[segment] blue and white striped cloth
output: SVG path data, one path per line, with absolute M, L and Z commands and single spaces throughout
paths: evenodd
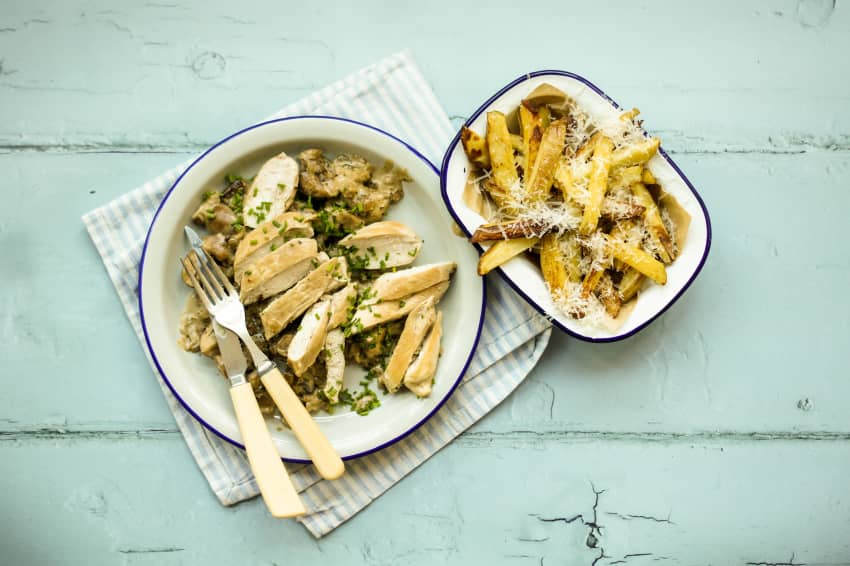
M 534 367 L 548 342 L 551 330 L 550 324 L 517 296 L 500 279 L 489 278 L 486 318 L 477 352 L 462 383 L 447 403 L 424 425 L 403 440 L 379 452 L 347 463 L 345 476 L 335 481 L 323 481 L 311 465 L 288 466 L 309 513 L 299 519 L 315 537 L 322 537 L 362 509 L 504 400 Z M 406 140 L 437 164 L 453 134 L 453 126 L 408 52 L 404 51 L 364 69 L 276 113 L 274 118 L 308 113 L 344 117 L 372 124 Z M 104 206 L 86 214 L 82 219 L 107 269 L 135 331 L 143 344 L 137 299 L 138 268 L 144 236 L 162 197 L 190 160 Z M 201 426 L 177 401 L 157 374 L 168 404 L 193 455 L 217 497 L 227 506 L 258 495 L 258 489 L 242 450 L 223 441 Z

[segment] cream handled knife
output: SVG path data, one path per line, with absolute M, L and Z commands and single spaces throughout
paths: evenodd
M 251 386 L 245 376 L 246 360 L 237 336 L 230 331 L 213 322 L 214 332 L 230 383 L 230 393 L 242 437 L 250 464 L 263 498 L 272 516 L 280 518 L 297 516 L 305 513 L 305 509 L 295 489 L 273 442 Z

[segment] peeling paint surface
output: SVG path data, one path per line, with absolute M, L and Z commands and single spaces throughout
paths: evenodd
M 130 3 L 31 1 L 0 7 L 0 166 L 3 176 L 0 216 L 0 361 L 0 505 L 7 520 L 0 532 L 0 564 L 348 564 L 569 565 L 850 565 L 850 383 L 845 356 L 850 339 L 850 256 L 845 236 L 850 199 L 850 9 L 837 0 L 781 0 L 777 2 L 537 2 L 533 13 L 558 32 L 521 36 L 515 3 L 432 3 L 400 8 L 379 0 L 288 5 L 261 0 L 243 2 L 176 0 Z M 625 342 L 596 346 L 555 334 L 540 364 L 518 390 L 492 413 L 333 534 L 315 541 L 297 523 L 272 520 L 257 499 L 228 509 L 219 506 L 188 453 L 79 217 L 204 149 L 215 141 L 332 81 L 403 47 L 409 47 L 456 128 L 491 93 L 525 71 L 559 67 L 588 77 L 626 106 L 635 106 L 700 191 L 711 213 L 715 237 L 708 265 L 690 291 L 654 325 Z M 511 40 L 491 49 L 483 29 Z M 570 22 L 606 22 L 603 42 L 597 26 Z

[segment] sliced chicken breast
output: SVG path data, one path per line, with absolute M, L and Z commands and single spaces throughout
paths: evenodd
M 274 218 L 286 211 L 294 200 L 299 176 L 299 166 L 295 160 L 283 152 L 269 160 L 262 166 L 244 195 L 244 219 L 245 225 L 254 228 L 265 220 Z
M 262 299 L 274 296 L 290 288 L 307 275 L 310 271 L 316 267 L 318 250 L 318 245 L 315 239 L 297 238 L 284 243 L 273 251 L 253 264 L 250 270 L 244 272 L 240 287 L 240 299 L 245 306 Z
M 435 301 L 433 297 L 429 297 L 412 311 L 405 322 L 404 327 L 380 380 L 389 392 L 396 392 L 399 388 L 415 354 L 435 320 L 436 316 Z
M 308 368 L 312 366 L 324 346 L 327 330 L 327 325 L 330 314 L 330 300 L 324 300 L 315 304 L 306 311 L 296 332 L 287 350 L 287 362 L 297 377 L 301 377 Z
M 367 269 L 382 269 L 409 265 L 414 261 L 422 246 L 422 241 L 416 233 L 407 225 L 394 221 L 385 221 L 370 224 L 362 228 L 340 240 L 339 244 L 348 250 L 349 257 L 353 258 L 353 265 Z
M 239 283 L 245 271 L 250 270 L 253 264 L 279 247 L 285 242 L 294 238 L 312 238 L 314 234 L 311 222 L 313 214 L 306 214 L 299 212 L 287 212 L 259 225 L 244 236 L 240 241 L 233 259 L 235 281 Z
M 372 283 L 372 291 L 376 298 L 383 300 L 399 299 L 414 294 L 448 279 L 454 272 L 457 265 L 453 262 L 443 262 L 414 267 L 381 275 Z
M 406 387 L 419 397 L 428 397 L 431 393 L 435 374 L 441 351 L 442 323 L 442 312 L 438 311 L 435 320 L 416 357 L 406 371 L 403 382 Z
M 381 324 L 404 317 L 429 298 L 433 298 L 435 303 L 439 301 L 450 286 L 447 280 L 406 298 L 392 301 L 380 301 L 376 299 L 371 299 L 359 306 L 353 317 L 353 322 L 350 327 L 349 333 L 354 334 Z
M 350 283 L 344 288 L 334 294 L 331 298 L 331 318 L 328 325 L 330 330 L 338 327 L 346 321 L 349 313 L 349 309 L 353 307 L 356 302 L 357 294 L 357 289 L 355 285 Z
M 326 382 L 322 390 L 323 394 L 332 405 L 339 403 L 339 394 L 342 390 L 343 384 L 344 373 L 346 365 L 345 356 L 345 337 L 343 331 L 337 328 L 328 331 L 325 341 L 324 351 L 326 370 Z
M 326 293 L 339 289 L 348 283 L 349 277 L 347 263 L 344 257 L 337 257 L 322 263 L 281 296 L 274 300 L 261 311 L 260 318 L 266 339 L 272 338 L 315 303 Z

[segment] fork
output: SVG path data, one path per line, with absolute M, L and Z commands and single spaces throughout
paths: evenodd
M 343 462 L 276 366 L 256 345 L 247 330 L 244 309 L 236 290 L 214 260 L 204 251 L 205 261 L 200 261 L 193 249 L 182 261 L 185 268 L 196 285 L 195 289 L 210 314 L 219 324 L 235 333 L 247 347 L 261 380 L 287 423 L 323 478 L 333 480 L 345 473 Z

